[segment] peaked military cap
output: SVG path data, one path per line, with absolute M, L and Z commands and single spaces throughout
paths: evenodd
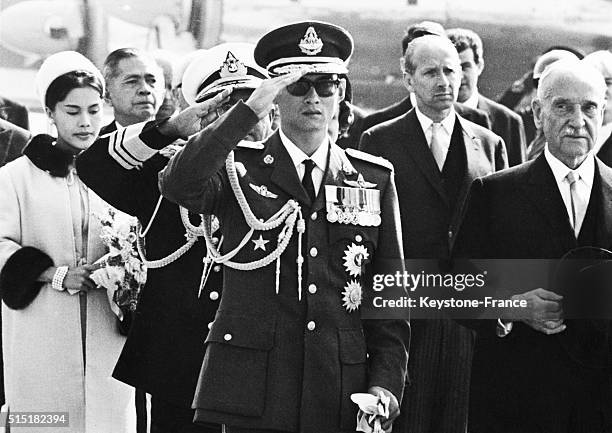
M 189 104 L 209 98 L 229 87 L 240 89 L 256 89 L 263 80 L 269 78 L 266 70 L 258 66 L 253 57 L 253 52 L 255 45 L 248 43 L 224 43 L 211 48 L 195 58 L 187 67 L 183 75 L 182 90 L 185 99 Z
M 336 25 L 319 21 L 305 21 L 288 25 L 272 30 L 259 40 L 255 49 L 255 59 L 259 65 L 267 69 L 271 75 L 280 75 L 305 67 L 310 68 L 313 73 L 329 73 L 344 74 L 348 72 L 347 65 L 354 48 L 353 37 L 344 29 Z

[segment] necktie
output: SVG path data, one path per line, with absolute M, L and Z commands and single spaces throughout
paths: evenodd
M 583 196 L 578 191 L 578 185 L 579 175 L 572 171 L 567 174 L 566 179 L 570 186 L 571 209 L 572 213 L 572 223 L 576 237 L 578 237 L 586 212 L 587 205 Z
M 445 150 L 441 141 L 440 134 L 441 123 L 432 123 L 432 133 L 430 145 L 431 151 L 433 155 L 438 167 L 441 172 L 444 166 L 445 158 Z
M 302 184 L 308 195 L 312 203 L 314 203 L 316 195 L 314 184 L 312 178 L 312 172 L 315 166 L 314 160 L 308 159 L 304 159 L 303 163 L 305 167 L 304 175 L 302 179 Z

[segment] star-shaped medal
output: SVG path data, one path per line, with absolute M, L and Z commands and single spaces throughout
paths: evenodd
M 255 245 L 254 247 L 254 251 L 258 249 L 263 249 L 261 250 L 266 251 L 266 244 L 270 241 L 268 240 L 263 239 L 263 235 L 262 237 L 261 233 L 259 239 L 252 240 L 252 243 L 253 241 Z

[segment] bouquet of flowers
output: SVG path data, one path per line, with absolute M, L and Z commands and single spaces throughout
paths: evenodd
M 112 311 L 120 318 L 123 319 L 123 311 L 134 311 L 137 305 L 139 293 L 146 280 L 147 272 L 146 268 L 139 258 L 135 247 L 138 234 L 137 219 L 109 207 L 105 215 L 97 215 L 102 227 L 100 236 L 109 251 L 95 263 L 101 266 L 89 276 L 98 286 L 106 289 Z

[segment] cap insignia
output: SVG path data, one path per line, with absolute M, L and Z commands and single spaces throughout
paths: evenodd
M 235 57 L 231 51 L 228 51 L 226 58 L 220 70 L 220 76 L 223 78 L 234 76 L 247 76 L 247 70 L 246 66 Z
M 312 56 L 320 53 L 323 47 L 323 42 L 318 36 L 313 26 L 309 26 L 304 36 L 299 43 L 299 47 L 302 52 L 307 55 Z

